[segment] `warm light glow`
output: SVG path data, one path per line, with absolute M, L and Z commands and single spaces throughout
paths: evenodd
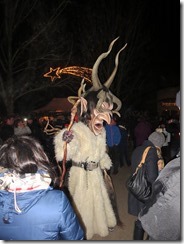
M 161 102 L 161 106 L 166 106 L 170 107 L 171 106 L 176 106 L 176 103 L 172 102 L 174 103 L 170 102 Z
M 58 79 L 62 77 L 60 76 L 63 74 L 69 74 L 75 76 L 77 76 L 83 78 L 89 82 L 91 83 L 91 77 L 92 69 L 90 68 L 75 66 L 72 66 L 61 69 L 60 67 L 54 69 L 50 67 L 50 71 L 44 74 L 44 77 L 48 77 L 53 81 L 58 78 Z

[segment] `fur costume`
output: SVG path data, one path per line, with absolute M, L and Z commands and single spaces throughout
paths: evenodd
M 77 209 L 81 216 L 83 222 L 86 229 L 86 238 L 91 239 L 94 234 L 98 234 L 103 237 L 108 235 L 109 233 L 108 227 L 113 228 L 116 224 L 116 220 L 105 185 L 103 180 L 102 169 L 110 169 L 112 163 L 106 151 L 105 136 L 105 129 L 101 135 L 95 136 L 91 130 L 87 126 L 80 122 L 73 124 L 72 130 L 74 137 L 72 141 L 68 144 L 67 149 L 67 160 L 71 160 L 77 163 L 84 162 L 88 162 L 92 161 L 100 164 L 97 168 L 91 171 L 88 171 L 80 167 L 74 166 L 71 167 L 69 175 L 69 190 Z M 62 131 L 57 134 L 54 141 L 55 145 L 55 151 L 57 161 L 62 161 L 63 150 L 64 142 L 62 139 L 63 132 L 67 129 L 63 129 Z
M 78 97 L 70 97 L 69 100 L 74 105 L 71 111 L 71 122 L 67 129 L 61 130 L 54 138 L 55 153 L 57 161 L 63 161 L 63 166 L 66 161 L 72 161 L 72 166 L 69 171 L 68 188 L 70 193 L 75 207 L 80 216 L 84 226 L 87 240 L 91 239 L 95 233 L 103 237 L 107 236 L 109 234 L 109 230 L 119 223 L 119 219 L 113 209 L 103 177 L 103 170 L 105 169 L 109 170 L 112 165 L 111 159 L 110 158 L 106 151 L 106 132 L 104 126 L 105 121 L 108 125 L 111 121 L 111 117 L 113 112 L 117 113 L 121 107 L 121 101 L 114 95 L 110 92 L 109 88 L 115 76 L 118 66 L 118 61 L 119 53 L 123 50 L 126 45 L 116 54 L 114 70 L 108 80 L 102 85 L 98 76 L 98 68 L 100 63 L 110 52 L 114 43 L 119 38 L 112 41 L 107 52 L 101 54 L 96 61 L 92 70 L 92 87 L 87 91 L 85 91 L 85 86 L 82 80 L 80 89 L 78 91 Z M 73 124 L 73 123 L 76 114 L 79 122 Z M 114 108 L 115 103 L 117 105 L 115 109 Z

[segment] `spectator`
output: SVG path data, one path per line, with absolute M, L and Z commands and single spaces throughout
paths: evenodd
M 167 130 L 171 135 L 170 150 L 170 156 L 169 161 L 170 161 L 177 155 L 180 150 L 180 124 L 178 120 L 176 119 L 169 119 L 166 126 Z
M 118 126 L 115 118 L 112 118 L 111 123 L 105 125 L 106 135 L 107 145 L 108 149 L 108 153 L 110 157 L 113 164 L 112 166 L 113 174 L 117 174 L 118 172 L 119 167 L 120 163 L 120 153 L 119 148 L 118 146 L 121 140 L 121 135 L 120 130 Z
M 30 129 L 27 125 L 25 121 L 21 118 L 17 118 L 15 121 L 14 126 L 14 134 L 18 136 L 21 135 L 29 135 L 31 134 L 31 130 Z
M 54 156 L 54 152 L 52 140 L 51 141 L 50 136 L 47 136 L 44 132 L 40 124 L 37 119 L 32 116 L 33 115 L 28 115 L 27 118 L 27 126 L 30 128 L 31 132 L 31 136 L 38 140 L 43 147 L 45 152 L 46 152 L 48 157 L 50 158 L 48 159 L 53 161 Z
M 144 208 L 140 212 L 138 217 L 144 229 L 147 233 L 149 237 L 149 240 L 156 241 L 177 241 L 181 240 L 180 223 L 181 225 L 180 218 L 181 214 L 180 209 L 181 209 L 180 205 L 181 201 L 180 196 L 180 157 L 177 157 L 168 163 L 161 172 L 156 180 L 153 184 L 152 190 L 152 194 L 149 201 L 145 204 Z
M 14 136 L 5 142 L 0 149 L 0 230 L 0 239 L 3 240 L 83 240 L 83 231 L 66 195 L 62 191 L 54 189 L 53 187 L 57 182 L 56 174 L 44 151 L 39 142 L 29 136 Z
M 10 137 L 14 135 L 14 116 L 12 115 L 10 115 L 6 117 L 2 126 L 0 130 L 0 138 L 1 138 L 3 142 L 7 140 Z
M 171 133 L 169 133 L 166 129 L 166 127 L 164 123 L 161 123 L 157 129 L 156 127 L 156 131 L 159 132 L 163 133 L 165 137 L 165 142 L 162 148 L 162 154 L 166 165 L 169 162 L 170 158 L 170 147 L 171 137 Z
M 37 118 L 35 118 L 30 115 L 31 116 L 27 116 L 27 126 L 30 128 L 31 132 L 31 136 L 38 140 L 42 145 L 43 137 L 43 132 L 41 126 L 37 120 L 35 119 Z
M 148 137 L 152 132 L 152 128 L 151 124 L 147 119 L 145 116 L 141 116 L 143 117 L 140 117 L 138 122 L 134 129 L 135 146 L 136 147 L 142 145 L 143 142 L 148 139 Z
M 163 145 L 165 141 L 165 138 L 163 134 L 158 132 L 153 132 L 148 138 L 148 140 L 145 140 L 143 144 L 134 149 L 131 160 L 132 171 L 135 172 L 136 169 L 141 160 L 144 150 L 149 146 L 151 146 L 146 157 L 146 164 L 145 162 L 146 168 L 146 172 L 148 183 L 149 181 L 152 185 L 156 179 L 158 175 L 158 164 L 157 164 L 160 159 L 160 154 L 158 154 L 158 149 L 157 151 L 158 148 L 160 153 L 162 151 L 160 150 Z M 128 213 L 137 217 L 139 213 L 144 206 L 144 203 L 135 198 L 129 191 L 128 194 Z M 144 235 L 144 231 L 141 225 L 141 222 L 137 219 L 135 222 L 133 238 L 135 240 L 143 240 Z
M 124 124 L 120 124 L 118 125 L 120 130 L 121 135 L 121 139 L 119 145 L 118 144 L 120 156 L 120 167 L 121 167 L 126 163 L 128 167 L 129 165 L 130 167 L 131 163 L 129 156 L 128 139 L 128 133 L 127 129 Z

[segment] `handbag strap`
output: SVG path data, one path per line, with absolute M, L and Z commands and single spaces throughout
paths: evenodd
M 142 158 L 139 164 L 136 169 L 134 174 L 136 174 L 139 168 L 141 168 L 144 163 L 145 163 L 145 159 L 147 155 L 149 150 L 151 147 L 150 145 L 149 147 L 147 147 L 144 151 L 142 155 Z

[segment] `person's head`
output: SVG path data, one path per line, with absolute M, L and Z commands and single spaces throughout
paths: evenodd
M 35 118 L 31 115 L 28 115 L 27 118 L 27 124 L 32 124 L 34 119 Z
M 103 102 L 102 105 L 97 108 L 98 100 L 99 102 L 98 95 L 99 91 L 90 91 L 83 99 L 86 103 L 86 108 L 81 114 L 81 108 L 82 107 L 78 106 L 78 111 L 77 116 L 78 114 L 78 120 L 81 121 L 89 127 L 92 132 L 96 135 L 101 134 L 104 122 L 110 124 L 112 111 L 111 113 L 112 106 L 111 109 L 107 102 Z
M 48 158 L 41 145 L 38 141 L 33 138 L 29 136 L 13 136 L 4 142 L 0 149 L 0 167 L 7 168 L 18 174 L 35 173 L 39 170 L 42 170 L 47 172 L 50 176 L 53 181 L 54 182 L 56 178 L 56 173 L 51 164 Z
M 152 142 L 154 145 L 155 146 L 161 148 L 165 142 L 165 138 L 163 134 L 163 133 L 158 132 L 154 131 L 156 132 L 151 133 L 149 137 L 148 136 L 148 140 Z
M 17 118 L 14 122 L 14 126 L 17 127 L 24 127 L 25 123 L 24 125 L 24 120 L 21 118 Z
M 10 125 L 12 125 L 10 126 L 14 125 L 14 116 L 12 115 L 10 115 L 6 117 L 4 122 L 6 123 L 4 124 Z
M 27 121 L 28 126 L 29 125 L 33 123 L 33 119 L 32 118 L 28 118 Z

